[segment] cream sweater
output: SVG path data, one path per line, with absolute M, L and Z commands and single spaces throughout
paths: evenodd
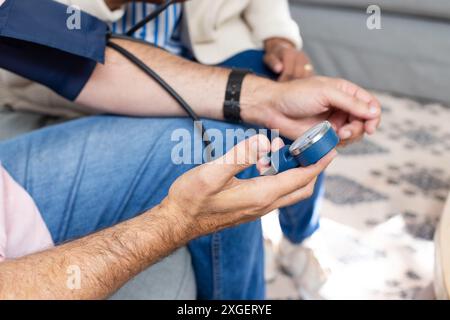
M 240 52 L 251 49 L 262 49 L 264 40 L 274 37 L 286 38 L 295 44 L 299 49 L 303 45 L 298 26 L 291 17 L 287 0 L 192 0 L 185 3 L 185 17 L 188 28 L 190 44 L 197 59 L 201 62 L 207 64 L 216 64 L 223 61 Z
M 184 10 L 185 39 L 188 39 L 189 45 L 197 59 L 204 64 L 217 64 L 240 52 L 251 49 L 262 49 L 264 40 L 273 37 L 279 37 L 287 39 L 294 43 L 299 49 L 303 45 L 298 26 L 290 15 L 288 0 L 190 0 L 185 3 Z M 8 105 L 15 109 L 37 111 L 53 115 L 76 116 L 88 112 L 82 108 L 58 96 L 45 87 L 14 75 L 6 71 L 0 70 L 0 105 Z M 107 22 L 113 22 L 121 18 L 125 12 L 121 9 L 112 12 L 102 0 L 56 0 L 67 5 L 77 5 L 85 11 Z

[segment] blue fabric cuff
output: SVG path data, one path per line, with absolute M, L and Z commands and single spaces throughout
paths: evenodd
M 69 28 L 67 24 L 73 13 L 68 7 L 52 0 L 7 0 L 0 8 L 0 67 L 47 86 L 64 97 L 73 100 L 77 97 L 90 77 L 97 63 L 104 63 L 108 28 L 106 24 L 94 17 L 83 12 L 77 12 L 80 28 Z
M 68 22 L 74 13 L 67 6 L 52 0 L 7 0 L 0 8 L 0 36 L 12 38 L 46 46 L 103 63 L 105 54 L 107 26 L 104 22 L 82 11 L 78 11 L 80 24 L 78 28 L 69 29 Z

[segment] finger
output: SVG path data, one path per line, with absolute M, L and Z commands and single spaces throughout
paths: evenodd
M 256 135 L 243 141 L 238 144 L 228 152 L 224 156 L 206 164 L 203 173 L 211 179 L 215 179 L 220 182 L 224 183 L 237 174 L 247 168 L 257 163 L 258 159 L 259 159 L 270 151 L 270 141 L 265 135 Z
M 379 100 L 372 94 L 368 91 L 361 87 L 349 81 L 342 79 L 340 79 L 341 84 L 341 88 L 345 91 L 359 99 L 369 104 L 371 108 L 375 108 L 379 110 L 380 110 L 379 114 L 381 115 L 381 104 Z
M 327 78 L 330 80 L 336 85 L 336 87 L 345 92 L 367 103 L 370 103 L 373 99 L 377 99 L 375 97 L 366 90 L 351 82 L 347 80 L 343 79 L 339 79 Z
M 295 61 L 296 63 L 295 53 L 291 51 L 286 51 L 283 56 L 282 58 L 283 64 L 283 70 L 279 79 L 279 81 L 289 81 L 295 78 Z
M 305 168 L 301 168 L 293 169 L 275 176 L 266 176 L 243 180 L 239 180 L 240 183 L 233 189 L 229 189 L 222 193 L 221 201 L 224 203 L 234 203 L 239 202 L 242 207 L 252 208 L 256 207 L 265 208 L 269 208 L 281 198 L 296 191 L 305 187 L 319 175 L 329 164 L 336 155 L 336 151 L 332 151 L 316 164 Z
M 336 88 L 328 87 L 323 92 L 328 101 L 330 105 L 338 109 L 356 117 L 367 120 L 375 119 L 380 116 L 380 109 L 375 106 L 371 106 L 367 103 L 355 97 Z
M 271 144 L 271 152 L 275 152 L 282 148 L 285 145 L 283 140 L 280 138 L 278 137 L 274 139 Z M 269 167 L 270 165 L 270 156 L 268 155 L 266 155 L 259 159 L 257 165 L 261 165 L 261 167 Z
M 271 152 L 275 152 L 279 150 L 284 147 L 285 143 L 279 136 L 272 141 L 271 148 Z
M 279 74 L 282 72 L 283 68 L 283 64 L 281 60 L 274 54 L 266 54 L 264 57 L 264 61 L 265 63 L 274 73 Z
M 347 123 L 348 115 L 347 113 L 338 110 L 334 112 L 333 112 L 329 118 L 328 117 L 328 121 L 332 124 L 333 129 L 337 132 Z
M 306 185 L 328 167 L 328 166 L 337 155 L 336 149 L 331 151 L 317 163 L 308 167 L 302 168 L 298 168 L 294 169 L 281 173 L 276 176 L 272 177 L 274 182 L 278 185 L 278 193 L 279 197 L 286 195 L 293 192 L 298 189 Z
M 381 117 L 381 104 L 377 98 L 372 94 L 368 91 L 361 87 L 351 82 L 344 79 L 333 79 L 329 78 L 327 79 L 333 81 L 338 88 L 347 93 L 369 104 L 370 108 L 379 110 L 379 114 Z M 376 124 L 380 123 L 379 119 L 374 119 L 368 127 L 370 128 L 369 131 L 376 129 Z
M 365 124 L 364 122 L 357 119 L 354 119 L 349 123 L 343 126 L 338 132 L 338 134 L 341 140 L 351 140 L 360 139 L 364 135 L 365 129 Z
M 270 168 L 271 160 L 269 155 L 265 155 L 265 156 L 259 159 L 257 163 L 257 168 L 260 174 L 261 174 Z M 274 152 L 278 151 L 280 149 L 285 145 L 282 139 L 278 137 L 272 141 L 271 147 L 271 151 Z
M 271 164 L 270 158 L 271 157 L 267 155 L 263 157 L 257 162 L 256 167 L 259 174 L 262 175 L 270 168 L 270 162 Z
M 381 122 L 381 117 L 375 119 L 367 121 L 365 124 L 365 129 L 368 134 L 374 134 L 377 129 L 379 126 Z
M 270 176 L 252 179 L 257 182 L 250 186 L 249 193 L 258 192 L 252 188 L 256 188 L 262 195 L 271 199 L 277 200 L 282 197 L 306 186 L 326 168 L 336 156 L 337 152 L 333 150 L 318 162 L 315 164 L 305 168 L 298 168 L 292 169 L 274 176 Z
M 282 197 L 273 203 L 273 209 L 276 209 L 288 206 L 309 198 L 312 196 L 316 184 L 317 178 L 314 178 L 310 183 L 303 188 L 302 188 Z
M 365 131 L 369 134 L 374 134 L 381 121 L 381 104 L 377 98 L 372 94 L 363 88 L 360 87 L 353 83 L 343 79 L 338 79 L 337 85 L 343 90 L 348 93 L 367 103 L 371 106 L 380 110 L 380 117 L 374 119 L 366 122 L 365 127 Z

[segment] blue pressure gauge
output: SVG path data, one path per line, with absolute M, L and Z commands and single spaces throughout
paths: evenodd
M 306 167 L 316 163 L 338 145 L 340 141 L 330 122 L 326 121 L 317 125 L 310 129 L 303 135 L 299 138 L 291 145 L 285 146 L 277 152 L 271 154 L 271 168 L 266 171 L 263 175 L 273 175 L 291 169 L 298 167 Z

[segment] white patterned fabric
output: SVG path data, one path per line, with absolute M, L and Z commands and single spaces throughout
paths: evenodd
M 182 13 L 182 4 L 174 4 L 167 9 L 157 17 L 135 33 L 135 37 L 162 47 L 175 54 L 179 54 L 182 48 L 179 29 Z M 123 35 L 137 23 L 153 12 L 157 7 L 156 5 L 138 2 L 132 2 L 125 6 L 125 13 L 120 20 L 111 24 L 112 31 Z
M 322 220 L 321 227 L 307 244 L 312 248 L 325 269 L 330 271 L 327 282 L 320 291 L 322 297 L 328 299 L 414 299 L 433 298 L 434 265 L 435 261 L 434 234 L 450 190 L 450 108 L 437 104 L 420 103 L 383 94 L 379 94 L 383 107 L 383 122 L 377 134 L 340 151 L 340 155 L 327 171 L 325 200 L 321 209 Z M 298 298 L 298 294 L 288 283 L 289 278 L 281 277 L 279 281 L 284 281 L 283 287 L 276 283 L 269 285 L 269 297 Z

